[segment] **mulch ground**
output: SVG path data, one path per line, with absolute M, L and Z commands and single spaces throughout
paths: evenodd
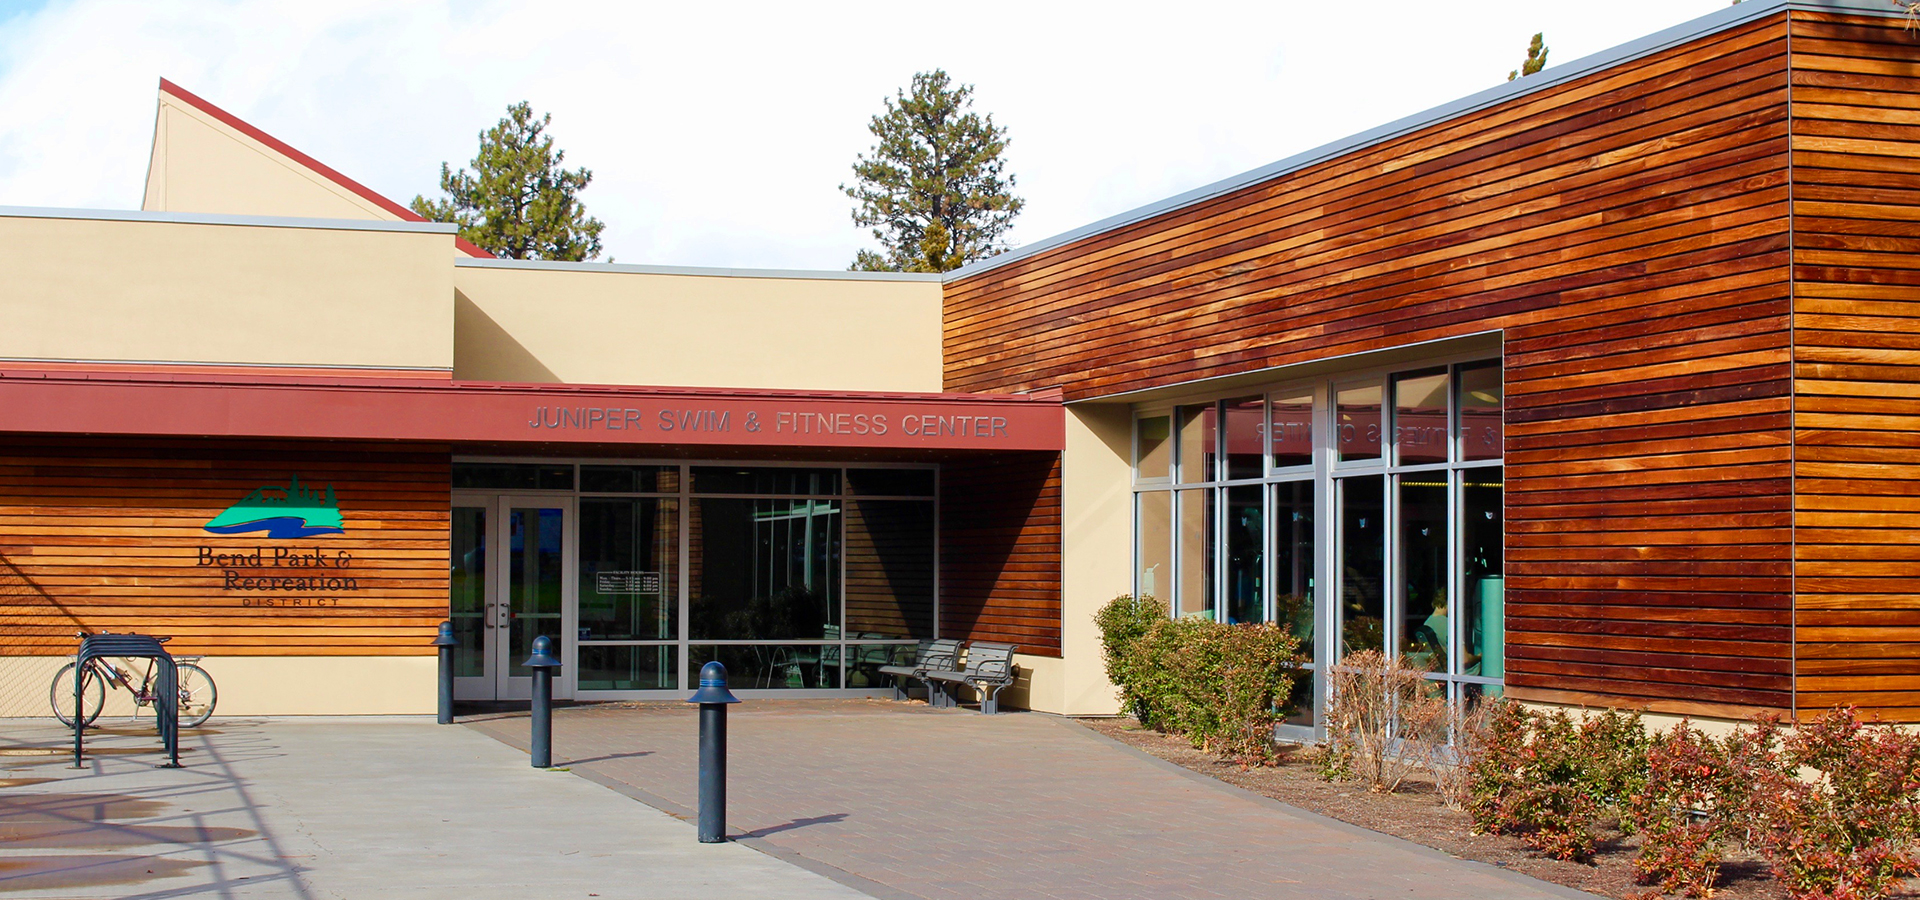
M 1185 739 L 1144 729 L 1132 718 L 1080 719 L 1085 726 L 1159 758 L 1296 807 L 1446 852 L 1456 857 L 1479 861 L 1587 892 L 1620 899 L 1658 890 L 1637 883 L 1630 864 L 1639 851 L 1637 840 L 1607 829 L 1591 864 L 1556 860 L 1537 855 L 1514 838 L 1474 833 L 1469 815 L 1443 805 L 1430 780 L 1411 780 L 1395 794 L 1372 793 L 1364 784 L 1325 781 L 1307 759 L 1303 748 L 1292 747 L 1278 766 L 1244 767 L 1191 747 Z M 1751 856 L 1733 856 L 1723 866 L 1715 893 L 1716 900 L 1785 900 L 1787 894 L 1771 876 L 1764 861 Z

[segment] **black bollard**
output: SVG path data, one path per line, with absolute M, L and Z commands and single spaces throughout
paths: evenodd
M 431 643 L 438 648 L 438 703 L 437 722 L 442 725 L 453 724 L 453 683 L 454 677 L 453 650 L 459 643 L 454 636 L 451 620 L 445 620 L 440 624 L 437 638 Z
M 726 705 L 741 702 L 728 690 L 726 668 L 717 661 L 709 661 L 701 670 L 698 690 L 687 702 L 700 704 L 697 834 L 701 843 L 725 842 L 726 770 Z
M 530 745 L 531 765 L 536 768 L 548 768 L 552 767 L 551 742 L 551 721 L 552 679 L 554 671 L 561 665 L 560 661 L 551 655 L 551 639 L 543 635 L 535 638 L 532 647 L 532 654 L 524 665 L 532 670 L 531 728 Z

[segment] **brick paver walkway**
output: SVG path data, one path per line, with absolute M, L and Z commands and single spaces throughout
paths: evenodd
M 884 898 L 983 900 L 990 898 L 1417 898 L 1421 900 L 1511 900 L 1589 896 L 1325 819 L 1180 769 L 1104 738 L 1071 721 L 1033 714 L 987 716 L 879 701 L 761 701 L 734 707 L 730 722 L 729 830 L 743 842 Z M 555 714 L 555 764 L 678 815 L 689 816 L 695 800 L 696 716 L 688 706 L 576 707 Z M 470 720 L 470 726 L 524 749 L 528 724 L 523 714 Z

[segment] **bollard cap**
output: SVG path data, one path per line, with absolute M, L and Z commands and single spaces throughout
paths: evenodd
M 436 646 L 451 647 L 459 645 L 459 641 L 454 637 L 453 626 L 451 620 L 445 620 L 439 625 L 437 637 L 432 641 L 431 645 Z
M 562 665 L 561 661 L 552 655 L 552 640 L 548 637 L 543 635 L 535 638 L 532 647 L 532 654 L 523 665 L 530 668 L 558 668 Z
M 700 672 L 699 689 L 686 701 L 690 703 L 707 704 L 726 704 L 742 702 L 727 688 L 727 674 L 724 665 L 717 661 L 710 661 L 703 666 Z

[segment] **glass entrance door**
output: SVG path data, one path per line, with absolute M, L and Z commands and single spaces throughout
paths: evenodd
M 456 698 L 464 700 L 518 700 L 531 698 L 531 671 L 524 665 L 538 636 L 551 638 L 553 654 L 566 663 L 571 651 L 566 629 L 572 607 L 572 589 L 568 573 L 572 567 L 572 498 L 484 497 L 455 498 L 452 517 L 450 614 L 458 643 L 454 652 Z M 555 678 L 555 696 L 566 696 L 566 679 Z

